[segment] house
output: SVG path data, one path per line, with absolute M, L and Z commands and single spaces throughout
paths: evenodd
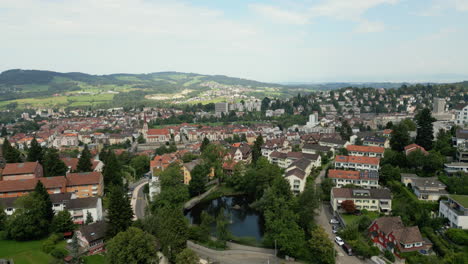
M 248 145 L 244 144 L 240 144 L 239 147 L 233 147 L 229 150 L 227 156 L 229 157 L 228 158 L 232 159 L 237 162 L 242 161 L 243 161 L 248 164 L 249 163 L 251 162 L 252 158 L 252 150 Z
M 347 145 L 346 148 L 348 152 L 348 155 L 353 156 L 378 157 L 381 158 L 385 155 L 384 154 L 385 149 L 383 147 L 371 146 Z
M 344 148 L 349 144 L 350 144 L 348 141 L 334 138 L 321 138 L 319 141 L 319 145 L 329 147 L 335 150 L 339 149 Z
M 404 147 L 405 154 L 406 156 L 410 154 L 410 153 L 414 151 L 419 150 L 425 155 L 426 155 L 430 154 L 425 150 L 425 148 L 413 143 L 409 145 Z
M 55 177 L 45 177 L 29 179 L 19 180 L 0 181 L 0 198 L 13 197 L 17 197 L 25 195 L 33 191 L 38 181 L 42 183 L 48 192 L 49 194 L 60 193 L 65 193 L 66 191 L 67 179 L 63 176 L 57 176 Z
M 196 166 L 201 164 L 201 160 L 197 159 L 190 162 L 184 163 L 182 166 L 182 170 L 184 177 L 184 184 L 188 185 L 190 182 L 192 177 L 191 174 L 192 171 Z
M 52 209 L 56 212 L 62 211 L 65 210 L 66 206 L 66 202 L 71 199 L 72 195 L 72 194 L 68 193 L 64 194 L 60 193 L 61 194 L 49 194 L 52 204 Z M 15 203 L 18 198 L 19 197 L 9 197 L 5 198 L 0 198 L 0 208 L 3 208 L 6 215 L 11 215 L 15 212 L 16 208 L 16 204 Z
M 92 217 L 94 222 L 103 220 L 103 214 L 102 203 L 101 198 L 97 197 L 86 197 L 88 198 L 74 199 L 69 200 L 66 204 L 66 208 L 70 213 L 72 217 L 75 224 L 83 224 L 86 220 L 88 212 L 90 213 Z
M 86 252 L 91 255 L 98 253 L 104 250 L 105 245 L 104 240 L 106 233 L 107 229 L 107 225 L 105 221 L 99 221 L 88 225 L 84 225 L 80 227 L 80 228 L 77 232 L 78 243 L 82 249 L 80 251 Z
M 463 172 L 468 173 L 468 162 L 451 162 L 453 163 L 448 163 L 444 164 L 444 171 L 449 175 L 455 174 L 459 172 Z
M 149 129 L 144 131 L 143 135 L 147 143 L 163 143 L 168 141 L 172 138 L 171 137 L 169 129 Z
M 222 166 L 224 174 L 228 176 L 231 176 L 234 172 L 235 167 L 238 163 L 232 160 L 230 161 L 225 161 Z
M 453 144 L 455 148 L 456 146 L 456 160 L 459 162 L 468 162 L 468 130 L 457 130 L 456 133 L 456 137 L 453 138 Z
M 23 180 L 43 177 L 43 168 L 40 163 L 36 161 L 36 162 L 13 163 L 6 163 L 4 168 L 0 175 L 0 181 L 19 180 Z
M 456 105 L 454 109 L 455 111 L 455 124 L 461 126 L 466 126 L 468 123 L 468 104 L 464 103 L 465 104 L 460 104 Z
M 447 218 L 451 227 L 454 228 L 468 229 L 468 195 L 455 195 L 451 194 L 453 195 L 449 195 L 447 200 L 440 200 L 439 205 L 439 216 Z
M 328 171 L 328 178 L 332 179 L 336 187 L 340 188 L 346 185 L 351 184 L 362 187 L 366 189 L 379 188 L 379 173 L 376 171 L 365 171 L 343 170 L 338 170 L 332 169 Z
M 353 169 L 360 170 L 374 171 L 378 171 L 379 169 L 380 158 L 375 157 L 353 156 L 348 156 L 338 155 L 335 157 L 334 164 L 335 168 Z
M 295 169 L 288 170 L 285 175 L 286 181 L 287 179 L 291 187 L 291 191 L 296 194 L 297 194 L 304 191 L 305 185 L 308 175 L 306 172 L 298 168 L 293 168 Z
M 302 150 L 303 153 L 314 154 L 324 153 L 325 154 L 332 150 L 332 148 L 327 146 L 323 146 L 318 144 L 313 144 L 307 143 L 303 145 Z
M 379 137 L 375 136 L 366 136 L 363 141 L 363 145 L 366 146 L 374 146 L 388 148 L 390 147 L 388 138 Z
M 67 185 L 66 192 L 74 193 L 78 198 L 93 197 L 98 196 L 102 196 L 103 194 L 104 185 L 103 176 L 101 172 L 85 172 L 83 173 L 68 173 L 66 176 L 67 181 Z
M 79 159 L 77 158 L 65 157 L 60 159 L 65 163 L 68 168 L 68 172 L 71 172 L 76 171 Z M 102 161 L 98 160 L 91 160 L 92 165 L 92 169 L 93 171 L 102 172 L 103 166 L 104 168 L 104 164 Z
M 341 203 L 344 201 L 349 200 L 353 201 L 357 209 L 361 210 L 365 209 L 369 211 L 375 211 L 385 213 L 390 213 L 392 204 L 392 198 L 390 190 L 386 189 L 364 189 L 342 188 L 332 188 L 330 201 L 334 212 L 335 212 L 341 209 Z
M 447 186 L 441 182 L 435 177 L 419 177 L 414 174 L 409 174 L 401 173 L 401 182 L 412 189 L 415 194 L 419 200 L 438 201 L 440 197 L 449 195 L 447 194 L 449 193 L 445 190 Z
M 152 173 L 152 175 L 156 175 L 159 171 L 161 171 L 165 170 L 168 166 L 174 162 L 178 161 L 176 154 L 172 153 L 168 153 L 170 154 L 156 155 L 150 162 L 150 170 Z
M 374 220 L 369 228 L 369 235 L 374 244 L 382 251 L 388 250 L 398 256 L 402 253 L 417 251 L 426 255 L 432 246 L 432 244 L 428 241 L 424 240 L 417 226 L 405 227 L 400 217 L 401 216 L 384 216 L 386 217 L 381 217 Z

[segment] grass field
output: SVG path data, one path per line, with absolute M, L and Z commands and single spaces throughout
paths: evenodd
M 42 98 L 34 98 L 20 99 L 0 102 L 0 108 L 4 108 L 7 105 L 14 102 L 18 103 L 18 108 L 23 108 L 27 106 L 40 107 L 45 107 L 68 106 L 87 106 L 96 105 L 112 101 L 114 94 L 109 94 L 104 94 L 89 95 L 67 96 L 54 96 Z
M 367 215 L 371 220 L 373 220 L 379 217 L 379 213 L 377 212 L 368 212 L 360 216 L 355 215 L 351 214 L 343 214 L 341 215 L 343 219 L 346 223 L 348 225 L 353 224 L 351 223 L 355 222 L 360 219 L 363 215 Z
M 107 261 L 105 261 L 105 256 L 101 255 L 91 255 L 93 256 L 88 256 L 84 257 L 84 263 L 87 264 L 103 264 Z
M 0 258 L 13 259 L 15 264 L 32 264 L 30 263 L 39 264 L 47 264 L 54 258 L 49 255 L 41 251 L 41 247 L 44 240 L 30 241 L 24 242 L 20 242 L 9 240 L 0 240 Z M 65 241 L 63 241 L 58 244 L 58 246 L 65 247 Z

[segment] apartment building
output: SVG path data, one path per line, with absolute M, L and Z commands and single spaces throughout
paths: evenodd
M 385 149 L 383 147 L 371 146 L 347 145 L 346 148 L 348 152 L 348 155 L 353 156 L 375 157 L 383 158 L 384 154 Z
M 335 168 L 350 169 L 360 170 L 373 171 L 378 171 L 380 167 L 379 165 L 380 161 L 380 158 L 375 157 L 353 156 L 348 156 L 338 155 L 335 157 L 334 164 Z
M 0 173 L 0 181 L 19 180 L 23 180 L 36 178 L 43 177 L 43 169 L 42 165 L 38 162 L 26 162 L 22 163 L 6 163 L 4 169 Z
M 440 200 L 439 205 L 439 216 L 447 218 L 451 227 L 454 228 L 468 229 L 468 195 L 449 195 L 448 200 Z
M 364 189 L 342 188 L 332 188 L 330 201 L 332 207 L 335 212 L 341 209 L 341 203 L 347 200 L 353 201 L 357 209 L 361 210 L 365 209 L 369 211 L 375 211 L 385 213 L 391 213 L 392 199 L 390 190 L 386 189 Z
M 335 186 L 340 188 L 346 185 L 351 184 L 367 189 L 379 188 L 379 173 L 376 171 L 365 171 L 343 170 L 328 170 L 328 177 L 334 182 Z

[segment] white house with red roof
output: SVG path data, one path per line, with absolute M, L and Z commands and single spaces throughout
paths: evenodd
M 346 148 L 348 152 L 348 155 L 353 156 L 359 156 L 374 157 L 378 157 L 380 158 L 384 156 L 384 152 L 385 150 L 383 147 L 371 146 L 347 145 Z
M 374 171 L 378 171 L 380 167 L 379 165 L 380 161 L 380 158 L 375 157 L 353 156 L 348 156 L 338 155 L 335 157 L 334 164 L 335 168 L 352 169 L 359 170 Z

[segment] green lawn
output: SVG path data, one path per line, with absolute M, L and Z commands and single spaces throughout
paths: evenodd
M 105 256 L 101 255 L 91 255 L 93 256 L 88 256 L 84 257 L 84 263 L 87 264 L 101 264 L 105 263 Z
M 360 216 L 355 215 L 351 214 L 341 214 L 341 215 L 343 219 L 346 223 L 348 225 L 353 224 L 351 223 L 355 222 L 363 216 L 366 215 L 372 220 L 373 220 L 379 217 L 379 213 L 377 212 L 368 212 L 364 214 L 363 214 Z
M 44 240 L 28 241 L 24 242 L 20 242 L 9 240 L 0 240 L 0 258 L 13 259 L 15 264 L 28 264 L 32 263 L 37 264 L 48 264 L 53 258 L 49 255 L 41 251 L 41 247 Z M 63 241 L 58 244 L 58 246 L 65 247 L 65 241 Z
M 468 206 L 468 195 L 458 195 L 453 194 L 449 195 L 450 197 L 451 198 L 459 203 L 464 207 L 467 208 Z

